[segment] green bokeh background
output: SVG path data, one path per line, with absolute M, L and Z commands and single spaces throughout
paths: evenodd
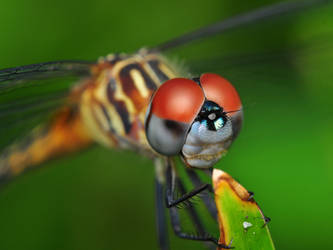
M 255 196 L 265 213 L 273 219 L 270 226 L 273 239 L 278 249 L 331 249 L 333 245 L 331 238 L 333 162 L 332 154 L 333 54 L 333 4 L 323 7 L 271 21 L 264 21 L 191 46 L 174 50 L 168 54 L 171 58 L 186 63 L 194 73 L 209 71 L 221 73 L 235 84 L 244 102 L 245 121 L 243 130 L 228 154 L 218 165 L 238 180 L 248 189 L 255 192 Z M 157 249 L 154 215 L 154 173 L 152 164 L 149 160 L 130 152 L 120 152 L 96 146 L 90 150 L 44 164 L 47 168 L 22 176 L 0 192 L 0 249 L 8 250 L 67 249 Z M 95 59 L 102 55 L 117 52 L 132 52 L 143 46 L 154 45 L 183 33 L 232 15 L 272 1 L 235 1 L 231 0 L 201 1 L 113 1 L 109 0 L 83 1 L 2 0 L 0 11 L 0 68 L 10 67 L 38 62 L 67 59 Z M 172 249 L 204 249 L 200 243 L 181 240 L 171 236 Z

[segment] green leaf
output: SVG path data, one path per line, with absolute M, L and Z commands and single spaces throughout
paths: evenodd
M 220 232 L 220 237 L 219 242 L 226 245 L 229 245 L 238 249 L 263 249 L 267 250 L 271 249 L 275 249 L 265 218 L 257 203 L 254 200 L 246 189 L 229 175 L 221 170 L 214 169 L 213 174 L 213 182 L 215 195 L 215 199 L 218 211 L 218 216 Z

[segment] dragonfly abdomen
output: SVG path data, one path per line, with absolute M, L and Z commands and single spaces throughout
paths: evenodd
M 82 149 L 86 147 L 92 143 L 92 140 L 85 128 L 75 106 L 71 107 L 64 107 L 59 110 L 51 121 L 45 125 L 42 125 L 36 128 L 28 135 L 21 140 L 9 146 L 0 156 L 0 180 L 4 181 L 22 173 L 26 170 L 42 163 L 54 157 Z

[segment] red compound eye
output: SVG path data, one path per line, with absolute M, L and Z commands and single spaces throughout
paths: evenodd
M 200 110 L 205 100 L 204 92 L 198 84 L 192 80 L 181 78 L 176 78 L 167 81 L 159 87 L 159 88 L 155 93 L 150 103 L 145 124 L 146 135 L 149 143 L 153 149 L 161 154 L 169 156 L 178 154 L 181 150 L 185 142 L 187 134 L 192 124 Z
M 170 120 L 182 122 L 187 123 L 192 123 L 196 116 L 199 112 L 202 105 L 204 101 L 204 95 L 202 90 L 198 84 L 191 80 L 184 78 L 176 78 L 167 81 L 157 90 L 153 98 L 151 105 L 151 112 L 160 118 Z
M 225 112 L 235 111 L 240 110 L 242 106 L 240 98 L 236 90 L 229 81 L 222 77 L 216 74 L 210 73 L 206 73 L 200 76 L 200 81 L 201 85 L 204 90 L 205 95 L 207 99 L 212 101 L 216 103 L 221 107 L 222 107 Z

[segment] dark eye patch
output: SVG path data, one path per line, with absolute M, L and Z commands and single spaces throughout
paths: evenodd
M 183 135 L 184 131 L 184 128 L 178 123 L 174 121 L 170 120 L 165 120 L 164 123 L 167 129 L 172 132 L 175 136 L 179 136 Z

